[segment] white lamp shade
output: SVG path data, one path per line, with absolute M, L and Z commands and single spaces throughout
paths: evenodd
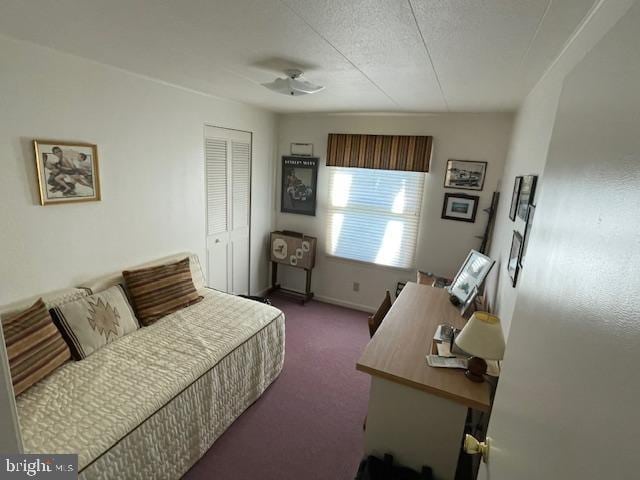
M 475 312 L 462 330 L 457 336 L 454 343 L 460 348 L 471 355 L 488 360 L 500 360 L 504 357 L 505 343 L 502 328 L 498 317 L 486 312 Z

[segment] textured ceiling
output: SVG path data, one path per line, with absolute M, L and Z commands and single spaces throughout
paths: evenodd
M 0 33 L 47 46 L 209 94 L 230 98 L 281 112 L 308 111 L 376 111 L 417 112 L 514 110 L 552 61 L 593 5 L 593 0 L 195 0 L 0 0 Z M 259 85 L 281 75 L 287 67 L 302 67 L 308 80 L 326 86 L 325 90 L 315 95 L 291 98 L 274 93 Z

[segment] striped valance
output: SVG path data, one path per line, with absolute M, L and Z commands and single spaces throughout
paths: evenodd
M 357 134 L 336 134 L 331 133 L 328 137 L 326 166 L 351 167 L 405 171 L 428 172 L 431 154 L 432 142 L 432 136 L 371 135 Z

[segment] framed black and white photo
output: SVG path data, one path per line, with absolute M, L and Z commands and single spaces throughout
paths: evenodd
M 35 139 L 34 144 L 40 199 L 41 205 L 47 205 L 63 203 L 94 201 L 100 201 L 100 183 L 99 179 L 97 145 L 88 143 L 59 141 L 55 140 L 41 140 Z
M 479 200 L 479 196 L 451 193 L 445 193 L 445 194 L 441 218 L 445 219 L 469 222 L 472 223 L 475 221 Z
M 454 160 L 448 160 L 444 183 L 444 188 L 451 188 L 482 191 L 483 187 L 487 168 L 487 162 L 478 161 Z
M 308 157 L 282 156 L 282 163 L 281 207 L 281 212 L 315 216 L 316 208 L 316 199 L 318 164 L 319 159 L 316 157 Z
M 532 225 L 535 212 L 535 205 L 529 205 L 528 210 L 526 224 L 524 234 L 522 250 L 520 257 L 520 266 L 523 266 L 529 240 L 531 232 Z
M 522 243 L 523 239 L 521 234 L 515 230 L 513 233 L 512 242 L 507 265 L 507 269 L 510 277 L 512 281 L 512 286 L 515 287 L 516 285 L 519 272 L 520 268 L 520 256 L 522 248 Z
M 515 177 L 514 185 L 511 202 L 509 217 L 514 222 L 517 214 L 518 207 L 518 203 L 520 192 L 522 181 L 522 176 Z
M 518 203 L 518 215 L 522 220 L 526 221 L 528 209 L 529 205 L 533 204 L 537 180 L 537 176 L 533 175 L 522 176 L 522 180 Z
M 469 301 L 469 297 L 477 293 L 485 279 L 495 262 L 489 257 L 475 250 L 471 250 L 453 280 L 451 284 L 447 289 L 449 293 L 457 298 L 463 306 Z

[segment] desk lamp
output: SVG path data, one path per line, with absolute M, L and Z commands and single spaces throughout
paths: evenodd
M 466 375 L 471 381 L 480 383 L 484 381 L 484 375 L 487 369 L 487 364 L 485 360 L 502 360 L 505 348 L 505 343 L 501 325 L 498 317 L 487 312 L 481 312 L 479 311 L 474 313 L 462 330 L 455 339 L 455 344 L 461 349 L 473 356 L 468 361 Z

